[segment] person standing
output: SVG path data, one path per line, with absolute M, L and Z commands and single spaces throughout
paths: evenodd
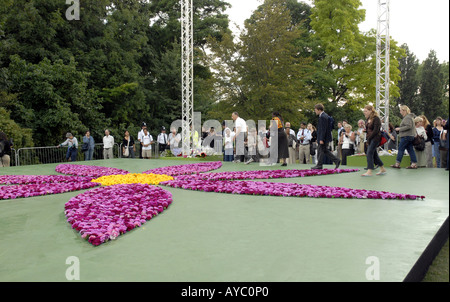
M 144 135 L 142 137 L 142 143 L 141 141 L 142 149 L 142 155 L 144 159 L 150 159 L 151 157 L 151 153 L 152 149 L 151 145 L 153 144 L 153 138 L 151 134 L 147 131 L 147 127 L 142 130 L 144 131 Z
M 135 158 L 135 151 L 136 151 L 134 138 L 131 136 L 128 130 L 126 130 L 124 134 L 124 138 L 122 142 L 122 151 L 123 157 L 130 158 Z
M 141 130 L 138 133 L 137 138 L 139 142 L 140 152 L 139 157 L 140 159 L 144 158 L 142 156 L 142 137 L 144 134 L 144 128 L 147 128 L 147 125 L 144 121 L 141 126 Z
M 312 137 L 311 131 L 307 129 L 307 125 L 305 122 L 301 122 L 301 127 L 298 133 L 297 134 L 297 140 L 299 144 L 299 163 L 302 164 L 304 163 L 309 164 L 310 162 L 310 145 Z
M 247 125 L 244 119 L 243 119 L 239 116 L 238 112 L 233 112 L 232 114 L 232 118 L 235 123 L 235 137 L 234 135 L 233 139 L 235 142 L 236 153 L 234 162 L 237 163 L 246 161 L 245 160 L 245 147 L 244 142 L 246 141 L 247 137 Z
M 414 119 L 416 130 L 416 135 L 420 137 L 426 142 L 428 139 L 426 131 L 424 127 L 423 128 L 423 124 L 424 126 L 423 119 L 419 116 Z M 417 166 L 420 167 L 426 167 L 427 163 L 427 161 L 425 149 L 421 150 L 418 150 L 415 146 L 415 150 L 417 161 Z M 426 143 L 425 142 L 425 147 L 426 145 Z
M 443 126 L 444 131 L 447 131 L 445 132 L 446 142 L 447 153 L 446 156 L 447 156 L 446 171 L 449 171 L 449 164 L 450 162 L 449 157 L 450 153 L 449 148 L 449 143 L 450 141 L 448 137 L 449 136 L 448 132 L 449 126 L 449 117 L 447 117 L 447 119 L 444 125 Z
M 288 141 L 289 159 L 289 164 L 295 164 L 296 162 L 296 155 L 297 151 L 296 150 L 298 143 L 296 136 L 293 134 L 292 133 L 290 127 L 286 127 L 285 129 Z
M 315 126 L 310 123 L 307 126 L 307 128 L 311 133 L 310 149 L 310 153 L 312 161 L 312 164 L 316 164 L 317 160 L 317 132 Z
M 416 154 L 414 150 L 413 144 L 414 138 L 416 134 L 416 130 L 414 120 L 415 116 L 410 110 L 408 106 L 402 105 L 400 108 L 400 114 L 404 117 L 399 127 L 394 130 L 398 131 L 400 140 L 396 162 L 394 165 L 390 166 L 394 168 L 400 169 L 401 162 L 404 155 L 404 151 L 407 150 L 411 160 L 411 165 L 406 168 L 409 169 L 417 169 L 417 159 Z
M 95 146 L 95 143 L 93 138 L 90 134 L 90 131 L 88 130 L 83 138 L 83 141 L 82 152 L 84 149 L 85 161 L 89 161 L 92 160 Z
M 435 158 L 437 168 L 441 168 L 440 145 L 440 139 L 441 133 L 443 129 L 442 124 L 442 119 L 441 117 L 437 117 L 434 123 L 433 134 L 433 154 Z
M 114 137 L 110 135 L 110 132 L 107 128 L 105 131 L 105 135 L 103 138 L 103 153 L 104 159 L 113 159 L 113 153 L 114 141 Z
M 224 131 L 224 161 L 228 162 L 232 162 L 234 160 L 233 143 L 234 132 L 231 131 L 230 128 L 226 127 Z
M 358 129 L 355 134 L 356 136 L 356 153 L 359 154 L 364 154 L 365 152 L 366 134 L 366 130 L 365 121 L 363 120 L 359 120 L 358 123 Z
M 276 111 L 272 113 L 272 121 L 276 123 L 276 126 L 278 130 L 278 160 L 283 163 L 282 164 L 281 166 L 287 166 L 287 164 L 286 159 L 289 158 L 288 141 L 288 140 L 285 129 L 284 128 L 284 123 L 281 114 Z
M 322 169 L 323 167 L 324 156 L 327 156 L 331 161 L 335 163 L 335 169 L 338 169 L 340 164 L 340 159 L 335 156 L 328 148 L 329 143 L 332 141 L 332 137 L 328 114 L 325 113 L 323 104 L 318 103 L 320 104 L 316 104 L 314 109 L 316 114 L 319 118 L 318 120 L 317 133 L 317 138 L 318 146 L 317 153 L 318 151 L 317 160 L 317 164 L 310 169 Z
M 171 132 L 168 137 L 168 144 L 172 153 L 175 156 L 179 156 L 177 155 L 181 154 L 182 150 L 180 146 L 181 139 L 182 139 L 180 134 L 177 133 L 177 129 L 174 127 L 170 129 L 172 131 Z
M 360 176 L 367 177 L 372 176 L 372 172 L 374 169 L 374 165 L 380 166 L 380 172 L 375 175 L 385 175 L 387 171 L 386 170 L 383 163 L 379 157 L 377 149 L 380 143 L 381 139 L 381 128 L 382 124 L 378 114 L 375 109 L 372 105 L 368 105 L 364 107 L 363 113 L 366 118 L 366 137 L 368 145 L 367 152 L 367 172 Z
M 356 137 L 355 132 L 352 131 L 352 126 L 349 124 L 345 124 L 344 128 L 345 130 L 342 134 L 339 141 L 339 145 L 341 145 L 342 155 L 342 165 L 347 165 L 347 157 L 350 156 L 354 155 L 355 151 L 355 143 Z
M 66 136 L 66 141 L 57 146 L 58 148 L 64 146 L 68 145 L 68 149 L 66 155 L 66 160 L 69 160 L 69 157 L 72 162 L 73 162 L 77 160 L 78 146 L 78 142 L 76 138 L 76 137 L 73 136 L 72 133 L 67 133 Z
M 433 128 L 429 121 L 426 117 L 425 115 L 421 115 L 422 121 L 422 125 L 425 131 L 426 131 L 426 135 L 427 137 L 425 141 L 425 150 L 424 150 L 426 162 L 426 167 L 429 168 L 433 168 L 433 143 L 434 145 L 433 136 Z
M 165 151 L 167 146 L 168 140 L 168 136 L 166 132 L 166 128 L 163 126 L 161 129 L 161 133 L 159 134 L 157 138 L 157 142 L 159 145 L 159 150 L 157 150 L 161 153 Z

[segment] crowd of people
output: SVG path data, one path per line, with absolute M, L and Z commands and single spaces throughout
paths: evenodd
M 386 131 L 389 140 L 382 146 L 382 124 L 377 112 L 372 105 L 366 105 L 363 111 L 366 120 L 359 120 L 355 129 L 345 120 L 337 122 L 337 139 L 333 140 L 334 119 L 326 113 L 323 104 L 316 104 L 314 110 L 318 118 L 316 122 L 317 128 L 312 123 L 302 122 L 298 130 L 293 129 L 290 122 L 284 120 L 280 112 L 273 112 L 271 123 L 268 130 L 265 124 L 259 127 L 249 125 L 236 111 L 231 114 L 232 124 L 223 121 L 221 133 L 212 127 L 208 129 L 203 128 L 200 136 L 197 131 L 191 131 L 191 136 L 193 149 L 201 150 L 204 146 L 222 152 L 224 161 L 238 163 L 265 162 L 272 165 L 279 163 L 284 166 L 298 163 L 308 165 L 313 163 L 312 169 L 322 169 L 324 164 L 334 164 L 336 168 L 347 163 L 348 157 L 357 154 L 365 154 L 367 161 L 366 172 L 361 176 L 366 177 L 372 176 L 373 171 L 379 168 L 377 175 L 385 175 L 387 171 L 379 155 L 380 149 L 386 149 L 390 152 L 397 152 L 396 161 L 391 167 L 399 169 L 406 151 L 411 162 L 407 169 L 428 168 L 448 168 L 448 121 L 437 116 L 432 123 L 423 115 L 417 116 L 406 106 L 400 106 L 400 112 L 403 118 L 401 124 L 395 128 L 391 123 Z M 152 157 L 152 146 L 156 145 L 160 154 L 169 150 L 175 157 L 182 153 L 181 143 L 182 138 L 175 128 L 170 128 L 170 133 L 166 133 L 166 128 L 162 126 L 155 142 L 147 127 L 145 121 L 137 135 L 137 140 L 126 130 L 121 141 L 122 157 L 148 159 Z M 8 139 L 5 133 L 0 132 L 0 167 L 8 167 L 10 163 L 12 141 Z M 71 133 L 66 133 L 66 140 L 56 147 L 67 147 L 66 160 L 77 161 L 79 142 Z M 81 140 L 81 150 L 86 161 L 93 160 L 95 141 L 88 130 Z M 103 139 L 103 159 L 114 158 L 113 151 L 115 139 L 106 128 Z M 274 159 L 271 154 L 278 154 Z

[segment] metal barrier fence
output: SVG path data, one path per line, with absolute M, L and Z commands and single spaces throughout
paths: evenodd
M 66 162 L 67 147 L 61 147 L 52 146 L 48 147 L 38 147 L 22 148 L 18 150 L 11 149 L 11 166 L 21 166 L 41 164 L 46 164 Z M 104 158 L 103 151 L 103 144 L 95 144 L 92 160 L 101 160 Z M 113 154 L 114 158 L 123 158 L 123 145 L 116 143 L 113 148 Z M 155 143 L 152 147 L 151 158 L 159 158 L 159 144 Z M 79 146 L 77 154 L 77 161 L 85 161 L 85 155 Z M 139 158 L 140 150 L 140 146 L 136 146 L 135 158 Z
M 58 163 L 66 161 L 67 147 L 59 147 L 61 148 L 53 146 L 49 147 L 42 147 L 22 148 L 16 151 L 15 158 L 14 166 L 20 166 L 42 164 Z M 93 155 L 93 160 L 103 159 L 103 144 L 95 144 Z M 113 150 L 114 157 L 121 157 L 121 149 L 118 144 L 115 144 Z M 77 161 L 83 161 L 85 156 L 83 152 L 81 152 L 81 148 L 78 148 L 77 157 Z
M 11 148 L 10 166 L 21 166 L 43 164 L 47 164 L 67 162 L 66 156 L 68 148 L 66 147 L 47 146 L 49 147 L 39 147 L 21 148 L 17 150 Z M 103 144 L 95 144 L 92 160 L 100 160 L 104 159 L 103 150 Z M 116 143 L 113 148 L 113 154 L 114 158 L 123 158 L 123 145 Z M 152 146 L 151 154 L 151 158 L 160 158 L 159 145 L 156 141 Z M 85 154 L 81 151 L 81 147 L 78 148 L 76 161 L 85 161 Z M 134 154 L 134 158 L 140 159 L 140 150 L 141 146 L 137 144 Z

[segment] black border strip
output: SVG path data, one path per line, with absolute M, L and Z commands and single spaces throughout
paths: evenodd
M 424 278 L 428 270 L 432 263 L 443 247 L 449 238 L 449 216 L 446 220 L 431 241 L 428 245 L 411 270 L 405 278 L 403 282 L 421 282 Z

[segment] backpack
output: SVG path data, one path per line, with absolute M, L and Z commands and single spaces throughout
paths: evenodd
M 332 131 L 334 128 L 334 122 L 335 122 L 333 117 L 330 115 L 329 114 L 328 123 L 329 131 Z

